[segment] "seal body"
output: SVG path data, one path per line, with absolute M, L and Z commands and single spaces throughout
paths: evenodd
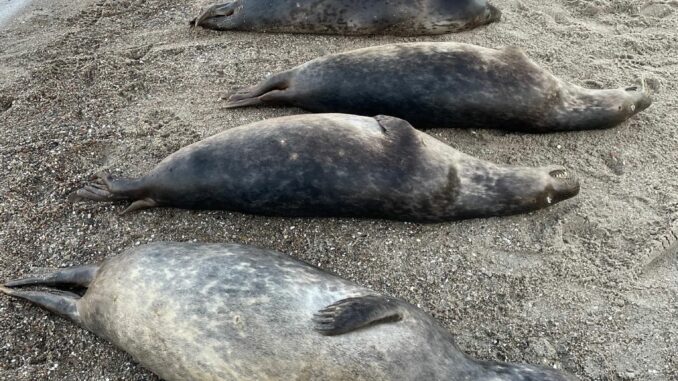
M 307 114 L 271 119 L 228 130 L 184 148 L 169 156 L 143 177 L 135 179 L 114 179 L 107 175 L 100 175 L 98 179 L 75 193 L 74 198 L 99 201 L 134 200 L 131 209 L 153 206 L 170 206 L 193 209 L 220 209 L 267 215 L 368 217 L 418 221 L 437 221 L 512 214 L 539 209 L 576 195 L 579 189 L 578 181 L 561 166 L 553 166 L 541 168 L 503 167 L 468 156 L 420 131 L 401 119 L 383 116 L 373 118 L 341 114 Z
M 208 29 L 271 32 L 310 33 L 355 35 L 370 34 L 413 35 L 427 35 L 447 33 L 472 28 L 499 20 L 501 14 L 499 10 L 483 0 L 296 0 L 233 0 L 210 7 L 191 23 Z
M 237 107 L 262 104 L 288 104 L 316 112 L 342 112 L 363 115 L 385 114 L 403 118 L 418 128 L 454 127 L 471 128 L 495 128 L 513 131 L 542 132 L 607 128 L 617 125 L 652 104 L 649 96 L 635 87 L 602 90 L 586 89 L 560 80 L 538 66 L 516 47 L 498 50 L 460 43 L 443 42 L 396 44 L 362 49 L 318 58 L 285 72 L 273 76 L 259 85 L 237 92 L 228 99 L 227 107 Z
M 466 356 L 456 347 L 450 334 L 423 311 L 401 300 L 381 295 L 282 254 L 246 246 L 223 244 L 156 243 L 137 247 L 119 256 L 109 258 L 99 266 L 65 269 L 52 274 L 9 282 L 0 290 L 10 295 L 30 300 L 46 308 L 66 316 L 129 353 L 140 363 L 167 381 L 248 380 L 321 380 L 325 381 L 370 380 L 566 381 L 569 376 L 541 367 L 477 361 Z M 45 291 L 27 291 L 18 287 L 33 285 L 65 286 L 74 284 L 88 287 L 83 296 Z

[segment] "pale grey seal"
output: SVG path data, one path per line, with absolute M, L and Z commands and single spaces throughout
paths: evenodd
M 0 290 L 9 295 L 27 300 L 70 319 L 132 355 L 137 361 L 167 381 L 264 380 L 381 381 L 407 380 L 476 381 L 572 381 L 572 376 L 543 367 L 474 360 L 461 352 L 454 343 L 452 335 L 425 312 L 399 299 L 382 295 L 282 254 L 246 246 L 222 244 L 154 243 L 133 248 L 125 253 L 105 260 L 101 265 L 63 269 L 50 274 L 8 282 Z M 37 291 L 21 289 L 20 286 L 85 287 L 84 296 L 57 289 Z

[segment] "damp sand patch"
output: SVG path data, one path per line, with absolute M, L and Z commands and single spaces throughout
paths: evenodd
M 32 0 L 0 0 L 0 27 L 3 27 L 6 23 L 10 21 L 13 16 L 14 16 L 22 9 L 27 5 L 31 3 Z

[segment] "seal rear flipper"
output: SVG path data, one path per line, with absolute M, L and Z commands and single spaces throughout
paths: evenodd
M 158 204 L 153 199 L 149 198 L 144 198 L 146 199 L 137 200 L 133 202 L 133 203 L 120 213 L 120 215 L 123 215 L 133 211 L 146 209 L 156 207 Z
M 314 315 L 313 320 L 315 326 L 314 329 L 324 335 L 337 335 L 346 333 L 369 325 L 387 322 L 399 321 L 403 318 L 404 310 L 401 302 L 393 298 L 375 295 L 343 299 L 326 307 Z
M 233 94 L 227 99 L 225 108 L 234 108 L 259 105 L 269 103 L 282 102 L 288 98 L 286 90 L 288 89 L 290 83 L 290 79 L 293 74 L 289 71 L 274 75 L 255 86 L 240 90 Z
M 141 180 L 117 179 L 113 179 L 110 174 L 102 173 L 98 173 L 90 183 L 69 195 L 68 199 L 72 202 L 87 200 L 102 202 L 112 202 L 116 201 L 129 200 L 133 201 L 131 205 L 119 214 L 124 214 L 136 210 L 154 207 L 158 205 L 156 201 L 149 197 L 147 197 Z
M 239 4 L 238 0 L 232 0 L 222 4 L 218 4 L 211 6 L 204 11 L 197 17 L 193 19 L 189 22 L 189 25 L 196 27 L 200 26 L 207 29 L 224 30 L 230 29 L 235 25 L 230 25 L 228 18 L 234 15 Z
M 48 286 L 73 285 L 83 287 L 88 287 L 91 282 L 95 277 L 99 267 L 98 265 L 86 265 L 62 269 L 46 274 L 39 276 L 34 276 L 10 281 L 4 284 L 7 287 L 32 286 Z
M 67 318 L 81 325 L 80 317 L 77 308 L 77 301 L 81 298 L 73 293 L 58 290 L 42 291 L 17 290 L 0 285 L 0 292 L 4 293 L 10 296 L 27 300 L 47 310 Z

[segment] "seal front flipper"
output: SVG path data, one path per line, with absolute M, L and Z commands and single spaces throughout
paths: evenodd
M 60 315 L 80 324 L 81 322 L 77 308 L 77 301 L 81 298 L 76 294 L 61 290 L 39 291 L 29 291 L 12 289 L 4 286 L 0 286 L 0 292 L 4 293 L 10 296 L 27 300 L 43 308 Z
M 259 105 L 267 103 L 280 103 L 289 101 L 290 97 L 289 94 L 290 80 L 292 76 L 292 71 L 287 71 L 272 76 L 261 83 L 255 86 L 241 90 L 233 94 L 227 99 L 225 108 L 234 108 Z
M 314 329 L 324 335 L 337 335 L 346 333 L 369 325 L 381 323 L 397 321 L 402 319 L 405 311 L 401 302 L 393 298 L 375 295 L 343 299 L 324 308 L 314 315 L 313 320 L 315 326 Z
M 405 120 L 396 117 L 385 115 L 378 115 L 373 117 L 382 129 L 386 135 L 393 135 L 408 134 L 414 136 L 415 134 L 415 129 L 410 123 Z

